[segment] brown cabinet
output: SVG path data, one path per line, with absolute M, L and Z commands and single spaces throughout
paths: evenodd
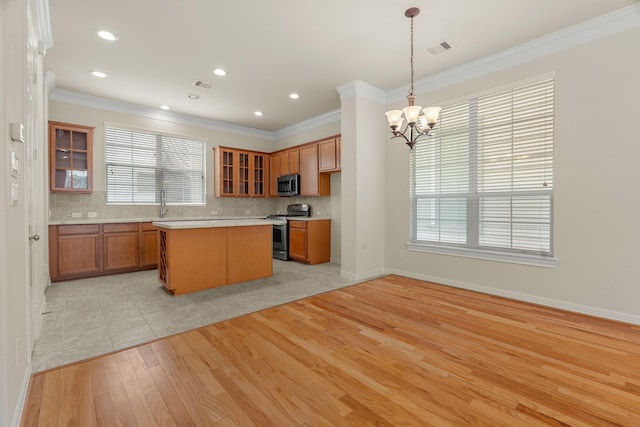
M 49 239 L 50 261 L 51 277 L 66 276 L 79 276 L 92 275 L 97 273 L 102 269 L 101 256 L 101 241 L 100 226 L 92 224 L 90 225 L 73 225 L 50 228 Z
M 305 196 L 325 196 L 330 195 L 330 176 L 327 174 L 320 174 L 319 169 L 318 146 L 317 142 L 300 147 L 300 195 Z
M 177 295 L 244 281 L 267 277 L 273 275 L 272 242 L 273 225 L 260 225 L 256 226 L 236 226 L 186 229 L 159 229 L 160 251 L 160 260 L 158 268 L 158 279 L 171 294 Z
M 289 174 L 299 174 L 300 172 L 300 149 L 298 147 L 287 150 L 289 155 Z
M 331 220 L 313 220 L 309 221 L 289 220 L 289 255 L 291 259 L 310 264 L 316 264 L 330 261 L 331 231 Z
M 104 244 L 103 249 L 103 267 L 105 271 L 137 268 L 139 265 L 139 256 L 140 232 L 138 223 L 127 223 L 123 224 L 103 224 L 103 240 Z
M 269 189 L 268 186 L 268 166 L 267 162 L 268 154 L 265 153 L 234 149 L 225 147 L 214 147 L 215 173 L 215 193 L 216 197 L 266 197 Z
M 158 245 L 157 230 L 149 223 L 139 223 L 134 223 L 84 224 L 80 225 L 49 225 L 49 259 L 51 280 L 56 281 L 104 275 L 108 274 L 157 268 Z
M 319 152 L 319 172 L 332 172 L 339 171 L 341 167 L 341 137 L 337 137 L 318 142 Z
M 158 230 L 150 223 L 141 223 L 140 260 L 140 265 L 143 267 L 156 267 L 158 259 Z
M 280 160 L 279 153 L 275 153 L 270 155 L 270 166 L 269 171 L 270 169 L 269 186 L 269 193 L 270 197 L 278 197 L 278 192 L 277 179 L 279 175 L 280 171 Z
M 50 121 L 49 126 L 49 139 L 50 149 L 49 154 L 50 168 L 50 191 L 55 192 L 67 192 L 88 193 L 92 192 L 93 179 L 92 174 L 92 163 L 93 127 Z
M 277 184 L 277 178 L 281 176 L 300 173 L 300 150 L 298 146 L 290 149 L 273 153 L 269 156 L 270 164 L 269 189 L 269 197 L 278 197 Z

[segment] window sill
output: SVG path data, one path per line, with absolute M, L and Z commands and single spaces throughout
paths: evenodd
M 507 253 L 492 251 L 453 247 L 448 247 L 431 245 L 420 243 L 409 242 L 407 245 L 408 250 L 417 252 L 430 253 L 463 257 L 493 261 L 519 264 L 549 268 L 555 268 L 558 263 L 558 259 L 553 257 L 545 257 L 525 254 Z

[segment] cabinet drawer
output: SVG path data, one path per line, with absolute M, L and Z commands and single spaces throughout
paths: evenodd
M 103 233 L 126 232 L 138 232 L 138 223 L 116 223 L 114 224 L 103 224 Z
M 98 234 L 100 230 L 99 231 L 100 225 L 98 224 L 88 224 L 86 225 L 62 225 L 58 226 L 58 235 L 69 235 L 92 234 Z
M 291 220 L 288 221 L 289 227 L 290 228 L 297 228 L 306 229 L 307 227 L 307 221 Z
M 147 222 L 145 223 L 141 223 L 142 229 L 144 231 L 156 231 L 157 229 L 156 227 L 151 224 L 153 223 Z

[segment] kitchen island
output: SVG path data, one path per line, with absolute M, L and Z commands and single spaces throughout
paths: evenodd
M 159 231 L 158 279 L 169 293 L 176 295 L 272 276 L 273 272 L 272 255 L 273 221 L 266 219 L 231 219 L 227 220 L 157 221 L 152 223 Z

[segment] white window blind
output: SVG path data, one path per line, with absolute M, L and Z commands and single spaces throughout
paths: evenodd
M 546 257 L 552 256 L 553 160 L 554 80 L 550 79 L 443 107 L 440 119 L 431 136 L 422 138 L 416 145 L 410 157 L 411 190 L 411 242 L 490 251 L 514 252 Z
M 167 204 L 205 205 L 205 142 L 148 132 L 118 128 L 107 126 L 105 132 L 106 160 L 106 179 L 107 203 L 116 204 L 160 204 L 160 190 L 165 188 Z

